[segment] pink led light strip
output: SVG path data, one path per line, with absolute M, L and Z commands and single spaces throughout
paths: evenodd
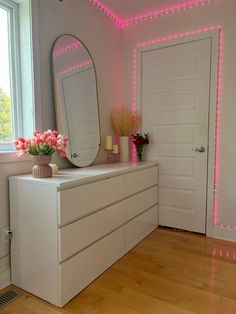
M 58 50 L 53 53 L 53 58 L 55 58 L 65 54 L 72 51 L 73 50 L 79 47 L 81 47 L 81 41 L 80 43 L 77 39 L 75 42 L 69 45 L 64 47 L 64 48 Z
M 219 127 L 220 107 L 222 88 L 222 72 L 223 50 L 222 52 L 223 44 L 223 37 L 222 26 L 212 26 L 191 31 L 187 32 L 168 36 L 147 41 L 139 42 L 134 49 L 133 54 L 133 111 L 136 111 L 136 104 L 137 100 L 136 96 L 137 88 L 136 82 L 137 70 L 137 49 L 141 47 L 148 46 L 158 43 L 165 42 L 189 36 L 207 32 L 217 30 L 219 31 L 218 40 L 218 56 L 217 79 L 216 104 L 216 112 L 215 135 L 215 146 L 214 169 L 214 179 L 213 202 L 213 224 L 216 226 L 236 229 L 236 226 L 225 225 L 217 223 L 218 219 L 218 195 L 219 173 L 219 160 L 220 156 L 219 151 Z
M 92 60 L 87 60 L 79 64 L 77 64 L 73 66 L 67 68 L 58 73 L 57 72 L 57 77 L 58 77 L 67 73 L 71 72 L 80 68 L 82 68 L 91 64 L 92 64 Z
M 124 25 L 124 24 L 123 20 L 114 13 L 102 3 L 98 0 L 89 0 L 89 1 L 104 13 L 114 21 L 119 27 L 123 27 Z
M 218 213 L 219 205 L 218 201 L 219 181 L 219 170 L 220 154 L 219 150 L 220 140 L 220 131 L 219 127 L 220 121 L 221 97 L 222 93 L 222 75 L 223 53 L 223 40 L 224 34 L 223 36 L 222 28 L 219 29 L 218 42 L 218 66 L 217 85 L 216 108 L 216 117 L 215 140 L 215 147 L 214 180 L 214 188 L 213 211 L 213 224 L 216 226 L 221 228 L 232 229 L 236 230 L 236 226 L 234 225 L 224 224 L 218 223 Z
M 223 48 L 223 34 L 222 29 L 219 30 L 218 41 L 218 59 L 217 80 L 217 85 L 216 106 L 216 117 L 215 138 L 215 152 L 214 173 L 214 187 L 213 208 L 213 224 L 219 226 L 224 227 L 222 224 L 222 226 L 217 223 L 218 219 L 218 198 L 219 174 L 219 160 L 220 156 L 219 151 L 219 142 L 220 140 L 219 131 L 220 109 L 222 89 L 222 76 Z M 226 226 L 225 227 L 229 228 L 232 226 Z
M 145 13 L 141 15 L 134 17 L 131 18 L 124 21 L 124 27 L 131 26 L 135 24 L 140 23 L 147 21 L 167 15 L 176 13 L 189 9 L 203 5 L 210 4 L 216 1 L 217 0 L 193 0 L 191 1 L 185 2 L 177 4 L 172 6 L 161 8 L 151 12 Z
M 210 4 L 215 2 L 218 0 L 191 0 L 170 6 L 157 9 L 153 11 L 149 12 L 133 17 L 127 19 L 123 19 L 118 16 L 103 4 L 101 1 L 97 0 L 88 0 L 104 13 L 108 16 L 121 28 L 122 28 L 134 25 L 140 23 L 152 20 L 152 19 L 162 17 L 166 15 L 172 14 L 180 12 L 196 7 L 203 5 Z

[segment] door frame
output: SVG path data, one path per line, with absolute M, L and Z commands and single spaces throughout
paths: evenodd
M 219 79 L 218 75 L 219 70 L 220 54 L 219 55 L 221 45 L 219 43 L 222 28 L 218 26 L 196 31 L 183 33 L 172 36 L 166 36 L 165 38 L 161 38 L 137 44 L 136 48 L 134 50 L 134 103 L 136 103 L 136 108 L 142 115 L 142 108 L 141 104 L 142 94 L 142 54 L 149 51 L 172 46 L 180 44 L 187 43 L 204 39 L 211 39 L 211 64 L 209 100 L 209 120 L 208 127 L 209 125 L 208 144 L 208 161 L 207 182 L 206 205 L 206 235 L 210 237 L 213 236 L 213 230 L 217 220 L 212 217 L 217 215 L 217 206 L 218 172 L 216 168 L 216 154 L 219 158 L 219 151 L 217 135 L 219 128 L 219 121 L 217 115 L 219 116 L 219 108 L 216 112 L 216 105 L 218 101 L 220 88 L 217 84 Z

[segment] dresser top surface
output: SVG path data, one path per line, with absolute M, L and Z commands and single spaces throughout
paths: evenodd
M 11 176 L 9 181 L 17 181 L 30 183 L 35 184 L 48 185 L 57 187 L 58 189 L 62 189 L 79 185 L 90 183 L 115 176 L 124 174 L 156 166 L 159 164 L 156 162 L 135 162 L 133 163 L 126 163 L 98 164 L 83 168 L 76 168 L 60 169 L 58 174 L 54 175 L 50 178 L 42 178 L 44 179 L 33 178 L 31 174 L 16 176 Z

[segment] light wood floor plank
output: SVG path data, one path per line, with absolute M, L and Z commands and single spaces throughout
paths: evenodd
M 236 287 L 235 283 L 236 273 L 236 243 L 207 238 L 201 235 L 159 228 L 99 277 L 67 305 L 63 309 L 59 309 L 38 298 L 27 293 L 12 303 L 0 310 L 0 314 L 72 314 L 76 313 L 85 314 L 213 314 L 236 314 Z

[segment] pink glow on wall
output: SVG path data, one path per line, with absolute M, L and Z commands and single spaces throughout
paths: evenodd
M 101 1 L 97 0 L 88 0 L 104 13 L 108 16 L 121 28 L 136 25 L 136 24 L 148 21 L 168 15 L 181 12 L 186 10 L 189 9 L 216 2 L 216 0 L 190 0 L 173 5 L 172 5 L 154 10 L 143 14 L 128 18 L 129 19 L 123 19 L 115 14 L 112 10 L 106 7 Z
M 212 31 L 217 30 L 219 31 L 218 40 L 218 55 L 217 78 L 216 104 L 215 132 L 215 146 L 214 169 L 214 178 L 213 201 L 213 224 L 216 226 L 228 228 L 232 228 L 236 229 L 236 226 L 230 226 L 226 225 L 218 224 L 218 195 L 219 173 L 219 163 L 220 155 L 219 151 L 220 137 L 219 132 L 220 112 L 220 108 L 222 88 L 222 77 L 223 47 L 223 37 L 222 26 L 218 25 L 218 26 L 207 27 L 187 32 L 180 33 L 167 36 L 137 43 L 136 47 L 133 52 L 133 111 L 136 111 L 136 106 L 137 98 L 136 94 L 137 90 L 136 79 L 137 81 L 137 49 L 146 46 L 150 46 L 159 43 L 167 42 L 173 40 L 183 38 L 189 36 L 205 33 Z
M 55 51 L 54 50 L 53 57 L 54 58 L 64 55 L 65 54 L 66 54 L 79 47 L 81 47 L 81 42 L 76 39 L 75 42 L 72 43 L 62 48 Z

